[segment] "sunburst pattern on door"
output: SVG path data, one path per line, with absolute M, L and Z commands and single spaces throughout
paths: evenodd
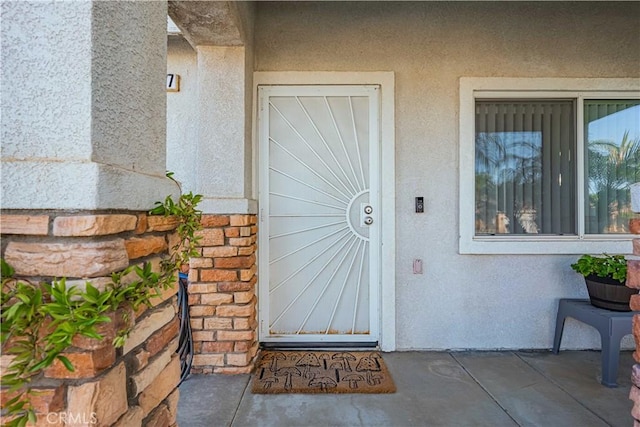
M 268 197 L 261 198 L 261 206 L 268 205 L 268 274 L 269 278 L 268 331 L 270 336 L 295 335 L 353 336 L 370 334 L 371 298 L 371 239 L 377 240 L 376 205 L 371 196 L 371 140 L 377 138 L 371 131 L 372 88 L 352 88 L 337 87 L 330 91 L 325 88 L 304 88 L 291 94 L 271 92 L 262 98 L 261 108 L 266 109 L 262 150 L 268 150 L 268 162 L 261 177 L 268 179 Z

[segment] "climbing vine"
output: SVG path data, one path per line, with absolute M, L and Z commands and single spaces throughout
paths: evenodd
M 78 335 L 99 340 L 104 338 L 97 331 L 98 326 L 112 320 L 106 314 L 127 307 L 136 310 L 142 305 L 150 306 L 150 299 L 160 295 L 162 291 L 175 284 L 177 273 L 181 267 L 189 262 L 189 258 L 197 256 L 198 237 L 197 232 L 201 227 L 201 212 L 196 208 L 203 196 L 189 193 L 181 195 L 176 203 L 170 196 L 158 203 L 148 214 L 170 216 L 177 220 L 177 243 L 169 250 L 169 256 L 161 261 L 159 272 L 154 272 L 149 261 L 142 266 L 132 265 L 123 270 L 112 274 L 110 283 L 101 291 L 87 281 L 83 290 L 74 286 L 67 286 L 65 278 L 46 283 L 35 283 L 27 280 L 14 278 L 14 269 L 1 259 L 1 337 L 2 353 L 14 357 L 2 376 L 2 385 L 9 398 L 3 405 L 2 413 L 10 418 L 7 426 L 23 426 L 30 422 L 36 423 L 36 415 L 30 399 L 36 392 L 29 386 L 44 370 L 58 360 L 70 371 L 74 371 L 73 364 L 62 354 L 72 343 L 73 338 Z M 123 347 L 132 326 L 130 326 L 117 332 L 112 344 L 116 347 Z M 124 325 L 133 323 L 124 318 Z M 125 317 L 129 311 L 123 310 Z

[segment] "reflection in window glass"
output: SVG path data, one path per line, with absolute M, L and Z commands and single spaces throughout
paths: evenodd
M 631 210 L 629 185 L 635 182 L 640 182 L 640 100 L 589 100 L 584 102 L 585 166 L 587 178 L 585 185 L 585 233 L 593 234 L 628 233 L 629 220 L 632 214 Z
M 574 102 L 561 100 L 543 101 L 478 101 L 476 105 L 475 177 L 475 235 L 508 234 L 576 234 L 574 143 Z

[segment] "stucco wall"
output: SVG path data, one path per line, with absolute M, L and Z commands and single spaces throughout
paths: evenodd
M 639 29 L 637 23 L 640 7 L 638 2 L 609 3 L 501 2 L 493 3 L 399 2 L 257 2 L 255 24 L 255 71 L 394 71 L 396 80 L 396 218 L 397 250 L 396 275 L 397 349 L 524 348 L 551 348 L 558 298 L 587 296 L 583 280 L 568 267 L 578 256 L 564 255 L 458 255 L 458 161 L 459 77 L 640 77 Z M 568 319 L 562 345 L 571 348 L 599 348 L 600 340 L 594 329 Z M 425 196 L 426 214 L 414 214 L 414 196 Z M 412 275 L 412 260 L 424 259 L 424 275 Z M 624 344 L 631 349 L 632 341 L 629 336 Z
M 174 172 L 174 178 L 180 182 L 184 191 L 195 191 L 198 126 L 198 111 L 194 106 L 198 103 L 197 72 L 197 61 L 195 52 L 185 39 L 179 36 L 170 36 L 167 45 L 167 73 L 179 74 L 180 78 L 180 92 L 167 92 L 167 170 Z
M 631 1 L 623 4 L 585 3 L 456 3 L 433 2 L 401 3 L 286 2 L 282 3 L 258 3 L 255 40 L 257 71 L 295 70 L 352 71 L 394 71 L 396 76 L 396 105 L 397 339 L 398 349 L 494 348 L 550 348 L 558 297 L 587 297 L 582 279 L 568 267 L 576 256 L 478 256 L 458 254 L 458 79 L 463 76 L 558 77 L 639 77 L 640 60 L 638 19 L 640 4 Z M 569 320 L 562 345 L 575 348 L 598 348 L 599 336 L 590 328 Z M 425 196 L 426 214 L 413 213 L 414 196 Z M 412 275 L 412 259 L 424 259 L 424 275 Z

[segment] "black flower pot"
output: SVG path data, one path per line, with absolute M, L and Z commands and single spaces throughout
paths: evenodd
M 585 276 L 585 280 L 591 303 L 593 305 L 597 307 L 617 311 L 631 311 L 629 304 L 631 296 L 637 293 L 637 290 L 626 287 L 625 284 L 608 277 L 600 277 L 596 275 Z

